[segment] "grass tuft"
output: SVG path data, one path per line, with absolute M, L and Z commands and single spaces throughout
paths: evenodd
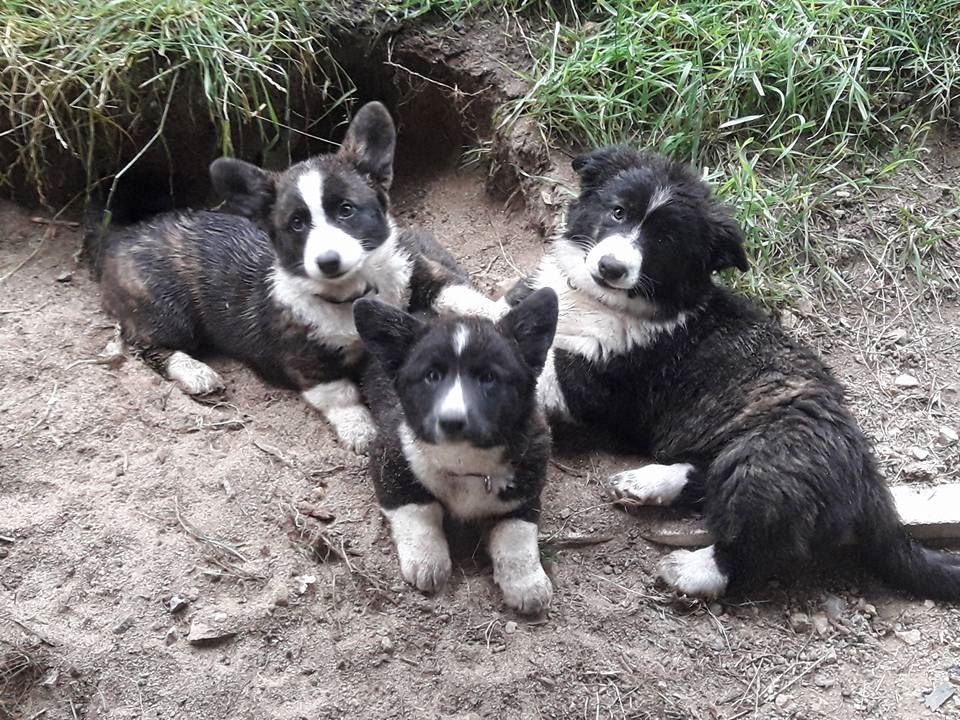
M 303 3 L 287 0 L 236 2 L 229 0 L 162 0 L 151 4 L 134 0 L 8 0 L 0 4 L 0 94 L 0 140 L 13 149 L 0 178 L 9 183 L 17 170 L 42 193 L 55 151 L 80 161 L 92 183 L 100 166 L 118 166 L 118 157 L 104 158 L 121 146 L 143 149 L 148 138 L 163 141 L 163 123 L 171 106 L 180 112 L 205 114 L 215 126 L 223 153 L 230 153 L 237 126 L 252 124 L 266 138 L 276 138 L 279 129 L 292 124 L 290 94 L 296 83 L 309 85 L 312 93 L 337 92 L 343 85 L 325 43 L 323 31 L 332 29 L 333 12 L 324 12 L 324 26 L 320 29 Z
M 618 142 L 654 148 L 707 169 L 718 183 L 719 193 L 733 203 L 746 229 L 756 267 L 742 282 L 752 290 L 777 297 L 787 290 L 798 259 L 824 268 L 828 262 L 817 239 L 839 194 L 860 196 L 905 163 L 916 162 L 928 126 L 950 119 L 958 104 L 954 89 L 960 74 L 960 0 L 740 0 L 638 3 L 605 1 L 576 25 L 555 24 L 527 78 L 531 90 L 508 111 L 507 122 L 522 115 L 534 118 L 552 141 L 594 146 Z

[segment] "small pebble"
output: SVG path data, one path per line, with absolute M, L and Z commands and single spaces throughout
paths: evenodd
M 958 443 L 958 434 L 956 430 L 947 426 L 941 426 L 938 431 L 938 435 L 936 440 L 939 445 L 944 446 L 951 446 Z
M 789 623 L 794 632 L 798 634 L 804 634 L 810 632 L 812 626 L 810 618 L 806 613 L 797 612 L 792 614 L 789 619 Z
M 380 645 L 382 652 L 388 654 L 392 654 L 394 650 L 394 643 L 390 638 L 386 636 L 382 636 L 380 639 Z
M 56 277 L 56 282 L 61 283 L 67 283 L 72 281 L 73 275 L 72 271 L 67 271 L 60 274 Z
M 823 608 L 827 616 L 830 620 L 835 622 L 839 620 L 843 613 L 845 607 L 845 603 L 843 599 L 834 595 L 830 594 L 825 599 L 823 603 Z
M 164 641 L 167 646 L 174 644 L 178 640 L 178 635 L 176 629 L 171 627 L 167 631 L 164 638 Z
M 289 593 L 286 586 L 278 586 L 273 594 L 272 599 L 273 604 L 278 607 L 287 607 L 289 604 Z
M 915 377 L 907 373 L 902 373 L 896 377 L 894 384 L 898 387 L 907 389 L 908 388 L 914 388 L 919 386 L 920 384 L 919 380 Z
M 930 453 L 929 451 L 920 447 L 914 446 L 909 448 L 909 454 L 915 459 L 919 461 L 925 460 L 929 457 Z
M 518 627 L 517 623 L 514 621 L 507 621 L 504 626 L 504 630 L 505 634 L 511 635 L 515 633 Z
M 825 635 L 828 633 L 830 626 L 830 622 L 825 613 L 819 612 L 814 614 L 812 621 L 813 626 L 818 635 Z
M 172 595 L 165 604 L 169 612 L 173 613 L 177 613 L 183 610 L 188 606 L 189 602 L 186 598 L 178 595 Z
M 113 634 L 122 634 L 126 632 L 134 625 L 135 619 L 133 616 L 129 616 L 124 619 L 117 625 L 113 629 Z
M 908 646 L 914 646 L 920 643 L 922 639 L 922 636 L 919 630 L 910 630 L 908 631 L 895 632 L 897 637 Z

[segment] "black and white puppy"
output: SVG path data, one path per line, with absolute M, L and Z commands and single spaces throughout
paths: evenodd
M 960 601 L 960 559 L 923 549 L 904 531 L 869 444 L 845 404 L 843 388 L 812 350 L 788 338 L 780 327 L 750 303 L 711 281 L 713 272 L 729 268 L 747 269 L 740 228 L 703 182 L 686 167 L 659 156 L 612 146 L 577 157 L 572 163 L 581 180 L 581 193 L 569 209 L 566 230 L 556 239 L 534 274 L 508 292 L 508 305 L 536 288 L 553 287 L 559 295 L 559 320 L 554 343 L 537 391 L 548 412 L 607 430 L 637 452 L 650 455 L 657 463 L 611 477 L 612 491 L 623 500 L 658 506 L 686 502 L 702 505 L 715 544 L 693 552 L 681 550 L 665 556 L 658 573 L 672 588 L 693 596 L 716 597 L 731 586 L 756 581 L 830 551 L 844 538 L 857 542 L 865 565 L 888 583 L 921 596 Z
M 467 317 L 424 320 L 374 300 L 358 300 L 353 307 L 357 327 L 373 359 L 364 376 L 363 387 L 379 431 L 369 465 L 382 511 L 389 521 L 404 579 L 424 592 L 441 589 L 451 573 L 451 557 L 444 529 L 445 514 L 458 523 L 493 522 L 487 541 L 495 578 L 509 607 L 526 614 L 542 612 L 551 604 L 552 586 L 541 565 L 537 538 L 541 496 L 550 452 L 550 437 L 546 421 L 536 402 L 536 386 L 557 322 L 557 298 L 548 288 L 530 295 L 495 324 L 489 320 Z
M 388 190 L 391 185 L 396 133 L 390 115 L 381 103 L 371 102 L 358 111 L 338 152 L 310 158 L 276 174 L 236 159 L 220 158 L 210 166 L 213 186 L 226 200 L 226 212 L 190 211 L 166 213 L 141 224 L 111 232 L 101 240 L 95 254 L 105 311 L 119 321 L 123 338 L 155 368 L 189 394 L 204 394 L 223 388 L 220 376 L 193 355 L 204 350 L 222 353 L 245 362 L 267 381 L 299 391 L 334 427 L 342 443 L 363 452 L 376 432 L 356 386 L 365 354 L 352 319 L 352 301 L 373 295 L 392 305 L 417 310 L 438 304 L 457 307 L 482 296 L 470 289 L 451 256 L 426 234 L 397 229 L 389 213 Z

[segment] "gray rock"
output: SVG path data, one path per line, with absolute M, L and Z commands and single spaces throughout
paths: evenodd
M 906 389 L 919 387 L 920 383 L 919 380 L 913 375 L 906 373 L 902 373 L 896 377 L 894 383 L 896 387 Z
M 135 616 L 129 616 L 124 618 L 120 623 L 113 628 L 113 633 L 118 635 L 123 634 L 129 630 L 133 626 L 135 622 Z
M 813 626 L 810 617 L 806 613 L 798 612 L 790 615 L 789 623 L 794 632 L 798 634 L 805 634 L 810 632 Z
M 958 435 L 957 431 L 950 427 L 946 426 L 941 426 L 938 431 L 938 434 L 936 440 L 937 444 L 944 446 L 951 446 L 957 444 L 958 440 Z

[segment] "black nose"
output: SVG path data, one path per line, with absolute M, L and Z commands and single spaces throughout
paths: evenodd
M 627 274 L 627 269 L 626 265 L 618 260 L 612 255 L 605 255 L 599 260 L 598 267 L 599 272 L 602 278 L 606 280 L 617 280 L 623 277 Z
M 341 274 L 341 259 L 338 253 L 334 251 L 327 251 L 318 256 L 315 260 L 318 267 L 323 274 L 329 277 L 334 277 Z
M 445 436 L 452 437 L 460 436 L 464 431 L 466 427 L 466 417 L 462 415 L 457 414 L 455 415 L 441 416 L 439 419 L 439 426 Z

